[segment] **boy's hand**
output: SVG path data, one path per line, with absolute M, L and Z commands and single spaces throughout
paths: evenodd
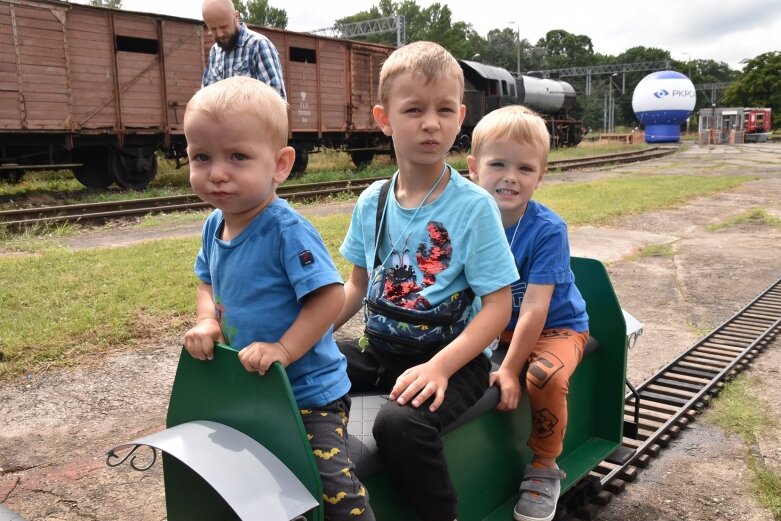
M 274 361 L 278 361 L 286 368 L 290 362 L 290 357 L 286 349 L 279 342 L 273 343 L 255 342 L 242 349 L 239 353 L 239 359 L 247 371 L 254 372 L 264 375 Z
M 417 408 L 434 395 L 434 399 L 429 408 L 432 413 L 442 404 L 448 384 L 449 375 L 431 361 L 409 368 L 399 376 L 389 396 L 391 400 L 396 400 L 401 406 L 411 400 L 411 405 Z
M 489 374 L 489 386 L 498 385 L 500 392 L 500 401 L 496 407 L 497 410 L 504 411 L 510 411 L 516 409 L 519 404 L 521 396 L 521 390 L 520 381 L 518 375 L 510 371 L 501 368 Z
M 219 323 L 216 318 L 207 318 L 201 320 L 192 328 L 185 333 L 183 345 L 190 355 L 199 360 L 211 360 L 213 357 L 214 343 L 217 342 L 225 343 Z

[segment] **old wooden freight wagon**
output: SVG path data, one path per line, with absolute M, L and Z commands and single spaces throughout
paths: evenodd
M 319 146 L 342 149 L 349 152 L 354 163 L 359 167 L 371 161 L 375 153 L 388 153 L 390 140 L 381 133 L 372 116 L 372 107 L 378 103 L 377 92 L 381 64 L 395 48 L 383 45 L 336 39 L 277 29 L 251 26 L 252 29 L 262 33 L 272 41 L 279 52 L 285 77 L 291 130 L 290 143 L 296 150 L 296 164 L 293 171 L 302 172 L 307 168 L 308 152 Z M 212 40 L 206 33 L 205 42 L 206 59 Z
M 164 150 L 168 157 L 184 158 L 186 145 L 182 127 L 184 108 L 199 85 L 212 40 L 201 21 L 73 4 L 51 0 L 0 0 L 0 176 L 14 178 L 26 169 L 70 164 L 78 180 L 90 188 L 103 188 L 112 184 L 139 189 L 147 186 L 157 173 L 155 151 Z M 320 145 L 348 150 L 357 165 L 369 161 L 375 153 L 388 151 L 389 143 L 372 121 L 371 108 L 375 104 L 379 67 L 393 47 L 334 39 L 282 30 L 253 27 L 270 38 L 280 52 L 290 106 L 290 143 L 298 152 L 297 171 L 305 170 L 308 153 Z
M 166 147 L 179 152 L 184 150 L 182 119 L 186 103 L 200 85 L 200 74 L 203 69 L 202 26 L 192 21 L 47 1 L 0 0 L 0 162 L 37 165 L 75 162 L 74 174 L 85 186 L 97 188 L 107 187 L 115 181 L 122 186 L 144 188 L 156 175 L 155 149 Z

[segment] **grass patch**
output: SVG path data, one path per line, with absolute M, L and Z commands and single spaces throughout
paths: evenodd
M 767 408 L 757 396 L 750 389 L 752 381 L 743 374 L 726 385 L 713 405 L 706 413 L 706 420 L 717 425 L 730 434 L 739 436 L 748 444 L 755 444 L 758 435 L 769 431 L 771 427 L 775 427 L 778 423 L 766 414 Z
M 338 250 L 344 238 L 350 223 L 351 216 L 346 214 L 338 214 L 327 216 L 312 216 L 307 218 L 319 231 L 329 251 L 336 266 L 344 280 L 348 278 L 353 266 L 340 255 Z
M 203 210 L 191 210 L 187 211 L 170 213 L 150 214 L 143 216 L 138 224 L 139 227 L 148 228 L 163 226 L 170 226 L 185 223 L 203 222 L 208 215 L 213 210 L 209 209 Z
M 626 257 L 626 260 L 635 261 L 642 258 L 653 257 L 672 257 L 674 254 L 672 243 L 666 243 L 662 244 L 653 244 L 645 246 L 633 255 Z
M 688 322 L 688 327 L 697 338 L 702 338 L 704 337 L 713 331 L 713 328 L 707 326 L 703 326 L 697 325 L 691 322 Z
M 4 310 L 0 317 L 0 376 L 36 371 L 48 364 L 70 364 L 88 351 L 95 352 L 143 338 L 150 316 L 165 323 L 180 324 L 193 313 L 196 281 L 192 271 L 193 260 L 198 248 L 199 238 L 160 241 L 128 247 L 72 252 L 61 249 L 45 251 L 35 256 L 0 258 L 0 304 Z
M 694 197 L 708 195 L 731 188 L 755 179 L 747 176 L 661 176 L 630 176 L 607 180 L 600 180 L 588 183 L 544 185 L 536 192 L 535 197 L 561 215 L 570 225 L 603 224 L 617 217 L 674 206 Z
M 716 231 L 733 226 L 744 226 L 759 227 L 770 226 L 776 228 L 781 228 L 781 219 L 770 214 L 764 208 L 757 208 L 745 212 L 719 223 L 707 226 L 706 229 L 709 231 Z
M 51 248 L 59 238 L 71 236 L 77 233 L 81 228 L 78 224 L 58 223 L 43 223 L 25 227 L 21 230 L 12 229 L 5 225 L 0 224 L 0 252 L 25 252 L 32 253 Z
M 603 155 L 627 152 L 633 152 L 648 149 L 648 145 L 644 143 L 628 145 L 592 142 L 584 142 L 575 147 L 569 147 L 552 150 L 549 157 L 549 161 L 580 158 L 599 155 Z
M 781 475 L 777 470 L 758 464 L 754 458 L 750 458 L 749 467 L 753 473 L 752 482 L 752 490 L 760 503 L 769 509 L 776 520 L 781 519 Z
M 111 347 L 130 344 L 149 335 L 181 335 L 194 314 L 194 291 L 196 281 L 192 268 L 200 238 L 168 239 L 119 248 L 71 251 L 56 247 L 57 242 L 31 236 L 27 241 L 15 237 L 19 245 L 34 244 L 35 255 L 0 257 L 0 303 L 5 311 L 0 316 L 0 377 L 38 371 L 52 364 L 61 365 L 72 363 L 85 353 L 98 353 Z M 690 197 L 732 187 L 750 179 L 745 177 L 638 177 L 629 179 L 616 179 L 558 185 L 539 192 L 544 201 L 562 214 L 573 224 L 591 224 L 603 222 L 629 212 L 637 212 L 677 203 Z M 351 267 L 337 252 L 349 225 L 350 215 L 311 216 L 343 277 L 348 277 Z M 144 221 L 148 224 L 169 223 L 176 219 L 190 222 L 203 219 L 203 214 L 191 213 L 178 216 L 147 217 Z
M 775 519 L 781 519 L 781 472 L 766 465 L 757 450 L 757 440 L 762 435 L 777 427 L 778 422 L 768 414 L 768 407 L 752 388 L 755 381 L 742 375 L 727 384 L 711 408 L 705 414 L 706 421 L 717 425 L 730 434 L 741 436 L 748 452 L 747 464 L 751 474 L 751 490 L 758 501 L 772 512 Z

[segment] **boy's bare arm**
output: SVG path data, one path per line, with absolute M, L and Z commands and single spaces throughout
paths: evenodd
M 409 369 L 400 376 L 390 394 L 390 398 L 403 404 L 411 400 L 414 407 L 419 406 L 432 396 L 436 396 L 430 407 L 431 412 L 436 410 L 443 401 L 449 378 L 457 371 L 481 353 L 508 323 L 511 315 L 511 288 L 508 286 L 482 297 L 482 308 L 460 335 L 427 362 Z
M 507 354 L 499 370 L 490 375 L 490 385 L 499 385 L 501 393 L 500 403 L 496 407 L 500 410 L 513 410 L 519 405 L 521 395 L 520 374 L 540 336 L 546 320 L 554 287 L 553 285 L 528 284 L 522 302 L 518 319 Z
M 342 306 L 344 301 L 344 290 L 342 284 L 334 283 L 317 289 L 306 296 L 301 309 L 295 320 L 278 341 L 273 343 L 257 342 L 251 344 L 239 352 L 239 359 L 247 370 L 265 373 L 274 361 L 278 361 L 285 367 L 302 357 L 326 332 L 333 322 Z
M 360 310 L 367 292 L 368 284 L 368 273 L 365 267 L 354 265 L 350 276 L 344 288 L 345 294 L 344 304 L 334 322 L 334 332 L 338 329 Z
M 214 343 L 224 341 L 216 311 L 211 285 L 201 282 L 196 291 L 196 313 L 197 321 L 195 326 L 186 332 L 184 339 L 184 347 L 193 357 L 202 360 L 212 359 L 213 355 Z

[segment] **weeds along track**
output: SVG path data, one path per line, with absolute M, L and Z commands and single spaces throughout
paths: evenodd
M 593 470 L 591 474 L 562 497 L 559 503 L 559 513 L 587 520 L 594 519 L 600 507 L 606 505 L 614 495 L 623 491 L 627 483 L 635 480 L 640 470 L 648 466 L 652 458 L 657 456 L 720 392 L 726 383 L 749 366 L 776 337 L 781 329 L 781 277 L 761 294 L 731 318 L 715 329 L 636 388 L 628 385 L 630 391 L 625 398 L 624 437 L 622 447 Z
M 12 228 L 22 228 L 30 226 L 80 222 L 93 224 L 131 217 L 136 217 L 150 214 L 207 209 L 212 207 L 191 194 L 185 195 L 78 204 L 14 209 L 0 211 L 0 224 Z M 283 184 L 277 188 L 277 194 L 291 202 L 310 202 L 329 197 L 348 194 L 358 194 L 373 182 L 384 178 L 370 178 L 303 184 Z M 548 164 L 550 171 L 563 171 L 650 160 L 673 153 L 677 149 L 656 147 L 645 150 L 566 160 L 552 161 Z

